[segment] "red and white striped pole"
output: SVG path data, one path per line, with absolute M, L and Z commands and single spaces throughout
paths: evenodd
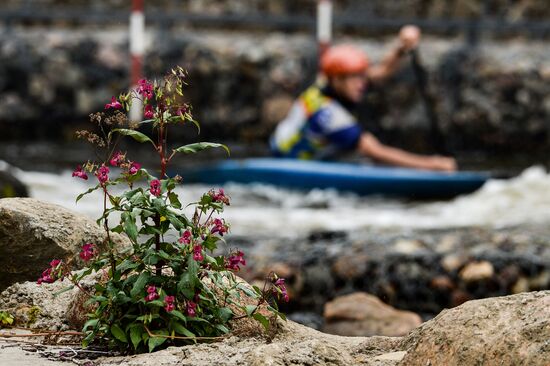
M 329 47 L 332 39 L 332 0 L 319 0 L 317 7 L 317 38 L 319 50 L 319 60 Z
M 145 27 L 144 4 L 144 0 L 132 0 L 132 11 L 130 16 L 129 37 L 131 63 L 130 70 L 130 81 L 131 89 L 134 90 L 137 88 L 138 82 L 142 78 L 143 70 L 143 55 L 145 51 Z M 129 119 L 132 121 L 140 121 L 142 118 L 143 105 L 139 99 L 133 99 L 129 114 Z

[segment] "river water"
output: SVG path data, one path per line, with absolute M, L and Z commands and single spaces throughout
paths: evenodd
M 550 176 L 543 167 L 533 166 L 516 177 L 506 180 L 491 180 L 476 192 L 447 201 L 425 202 L 416 202 L 378 197 L 363 197 L 331 190 L 315 190 L 308 192 L 301 192 L 264 185 L 245 185 L 227 184 L 224 188 L 231 198 L 231 204 L 222 215 L 231 225 L 231 233 L 242 236 L 296 237 L 319 231 L 352 231 L 373 228 L 424 229 L 456 228 L 470 226 L 482 226 L 498 228 L 515 225 L 550 222 Z M 27 171 L 18 171 L 17 176 L 28 185 L 32 197 L 58 204 L 94 218 L 100 217 L 101 197 L 97 194 L 91 194 L 75 204 L 75 197 L 96 182 L 93 177 L 88 181 L 72 178 L 70 171 L 50 173 Z M 183 203 L 193 202 L 204 192 L 214 187 L 199 185 L 184 185 L 177 190 Z

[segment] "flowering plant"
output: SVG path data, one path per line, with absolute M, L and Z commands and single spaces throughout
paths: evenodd
M 88 161 L 73 172 L 74 177 L 87 180 L 89 173 L 97 178 L 97 184 L 77 197 L 77 202 L 85 195 L 97 190 L 102 193 L 103 214 L 98 220 L 107 233 L 104 243 L 85 243 L 79 257 L 89 265 L 81 272 L 71 273 L 69 263 L 55 259 L 43 273 L 37 283 L 50 283 L 66 276 L 90 297 L 87 303 L 91 310 L 83 329 L 85 336 L 83 343 L 104 342 L 125 352 L 150 352 L 158 348 L 221 336 L 230 332 L 232 322 L 243 317 L 252 317 L 268 328 L 270 318 L 258 310 L 261 305 L 274 316 L 285 317 L 277 309 L 276 298 L 288 299 L 284 281 L 272 274 L 263 289 L 251 287 L 238 280 L 234 273 L 247 263 L 241 250 L 230 251 L 227 256 L 213 254 L 229 229 L 229 225 L 219 215 L 231 201 L 222 189 L 208 191 L 196 202 L 193 216 L 189 219 L 182 211 L 183 205 L 174 189 L 183 180 L 178 175 L 171 177 L 167 174 L 168 163 L 179 154 L 187 154 L 210 148 L 228 148 L 218 143 L 200 142 L 168 150 L 167 138 L 168 130 L 178 124 L 191 123 L 198 125 L 193 119 L 190 106 L 182 101 L 186 75 L 183 69 L 177 67 L 160 82 L 140 81 L 137 90 L 113 98 L 105 106 L 105 112 L 91 114 L 91 120 L 100 132 L 81 131 L 77 134 L 97 146 L 102 153 L 100 161 Z M 139 142 L 152 145 L 160 160 L 160 173 L 157 178 L 116 148 L 120 136 L 129 136 Z M 146 120 L 136 124 L 129 123 L 125 113 L 137 99 L 141 103 Z M 132 247 L 116 251 L 112 232 L 127 235 Z M 82 279 L 94 272 L 100 273 L 100 278 L 90 292 L 81 285 Z M 152 138 L 137 130 L 141 125 L 150 125 L 156 138 Z M 129 188 L 120 195 L 114 194 L 112 188 L 117 185 L 125 185 Z M 109 221 L 115 212 L 121 217 L 113 226 Z

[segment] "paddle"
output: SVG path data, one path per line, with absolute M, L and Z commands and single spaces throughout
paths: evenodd
M 427 72 L 424 66 L 421 64 L 419 55 L 417 49 L 414 49 L 409 52 L 410 54 L 411 65 L 416 79 L 416 84 L 430 124 L 430 135 L 435 149 L 439 154 L 446 155 L 450 155 L 440 128 L 437 115 L 435 111 L 435 102 L 433 97 L 429 93 L 427 87 Z

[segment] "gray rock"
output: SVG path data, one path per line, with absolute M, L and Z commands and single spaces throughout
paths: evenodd
M 47 203 L 31 198 L 5 198 L 0 200 L 0 290 L 4 289 L 11 284 L 31 280 L 36 280 L 52 259 L 74 259 L 75 268 L 79 267 L 78 255 L 83 244 L 91 242 L 99 245 L 104 241 L 105 233 L 92 219 L 54 204 Z M 119 235 L 113 235 L 114 240 L 122 246 L 129 242 Z
M 385 304 L 376 297 L 366 293 L 358 292 L 348 295 L 339 297 L 325 304 L 324 315 L 326 323 L 323 329 L 327 333 L 351 336 L 371 336 L 375 335 L 386 336 L 402 336 L 418 326 L 422 323 L 421 317 L 414 313 L 407 311 L 402 311 Z
M 550 348 L 548 342 L 550 338 L 550 291 L 543 291 L 471 301 L 453 309 L 445 310 L 432 320 L 425 323 L 408 335 L 404 343 L 410 345 L 407 354 L 398 365 L 407 366 L 444 365 L 448 366 L 471 365 L 517 365 L 546 366 L 550 357 Z

